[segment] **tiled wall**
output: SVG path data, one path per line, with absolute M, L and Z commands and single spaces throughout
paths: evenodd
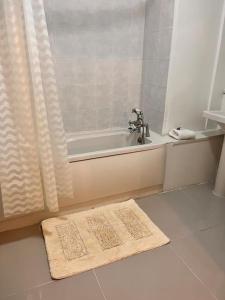
M 170 52 L 172 32 L 174 9 L 174 0 L 146 0 L 146 17 L 144 39 L 143 71 L 143 78 L 142 82 L 143 86 L 142 91 L 142 100 L 141 105 L 145 113 L 146 119 L 149 123 L 152 130 L 161 133 L 163 124 L 165 107 L 165 102 L 167 82 Z
M 173 16 L 173 8 L 174 0 L 72 0 L 68 1 L 56 0 L 44 0 L 48 27 L 55 65 L 60 99 L 66 132 L 72 132 L 89 131 L 120 127 L 127 127 L 131 109 L 136 106 L 141 106 L 153 130 L 160 132 L 162 127 L 164 112 L 165 97 L 168 69 Z
M 142 71 L 143 46 L 145 15 L 145 0 L 72 0 L 68 1 L 56 0 L 44 0 L 50 38 L 56 69 L 57 81 L 66 132 L 74 132 L 95 130 L 119 127 L 127 127 L 131 109 L 135 106 L 139 106 L 140 102 Z

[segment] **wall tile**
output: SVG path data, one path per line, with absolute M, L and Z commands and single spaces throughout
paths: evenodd
M 88 11 L 94 10 L 96 7 L 96 2 L 100 2 L 100 0 L 96 1 L 84 0 L 72 0 L 68 1 L 56 0 L 44 0 L 44 4 L 46 12 L 46 14 L 50 11 L 52 10 L 57 12 L 60 11 L 73 11 L 78 9 Z
M 114 41 L 112 36 L 113 35 L 106 32 L 102 32 L 104 33 L 100 33 L 96 34 L 95 39 L 94 37 L 95 43 L 95 47 L 93 55 L 97 57 L 96 58 L 100 59 L 103 58 L 111 58 L 114 54 Z
M 164 108 L 165 88 L 167 81 L 167 77 L 173 16 L 173 6 L 174 0 L 121 0 L 115 1 L 98 0 L 94 1 L 86 0 L 72 0 L 68 1 L 56 0 L 44 0 L 47 22 L 55 66 L 60 99 L 66 131 L 71 132 L 102 129 L 114 127 L 127 127 L 132 107 L 143 105 L 149 117 L 154 118 L 154 128 L 159 128 Z M 155 116 L 156 111 L 159 116 Z M 153 109 L 154 113 L 149 110 Z
M 132 106 L 140 100 L 140 86 L 142 74 L 143 41 L 144 35 L 145 11 L 145 0 L 129 0 L 111 1 L 99 0 L 95 1 L 85 0 L 74 0 L 63 2 L 59 0 L 46 0 L 45 4 L 48 27 L 54 59 L 56 66 L 56 73 L 66 130 L 70 132 L 87 130 L 102 129 L 113 127 L 127 126 L 128 116 Z
M 109 128 L 111 124 L 112 114 L 113 91 L 112 85 L 107 84 L 105 85 L 100 85 L 96 87 L 96 103 L 95 101 L 96 109 L 96 128 L 100 130 L 101 129 L 105 129 Z
M 158 132 L 162 132 L 162 128 L 164 116 L 164 113 L 157 111 L 152 110 L 149 115 L 149 120 L 148 118 L 149 125 L 151 130 Z
M 154 105 L 153 109 L 160 112 L 164 113 L 165 109 L 165 101 L 166 91 L 166 87 L 160 87 L 152 85 L 151 88 L 151 98 L 153 102 L 154 100 Z
M 161 0 L 160 13 L 160 26 L 159 24 L 160 31 L 163 29 L 168 28 L 173 26 L 174 7 L 174 0 Z
M 154 62 L 153 60 L 145 60 L 143 61 L 142 72 L 142 85 L 144 86 L 148 84 L 150 84 L 151 81 L 152 83 L 152 79 L 154 75 L 154 72 L 152 67 Z
M 73 67 L 71 67 L 73 63 L 73 61 L 69 59 L 55 59 L 55 63 L 54 64 L 56 76 L 57 83 L 59 87 L 71 84 L 75 83 L 74 82 L 74 78 Z
M 122 84 L 126 86 L 127 86 L 128 82 L 129 70 L 129 61 L 126 57 L 126 59 L 120 59 L 114 60 L 113 67 L 113 84 L 116 85 L 118 84 L 118 88 Z
M 113 86 L 113 93 L 112 112 L 111 127 L 114 128 L 122 127 L 127 128 L 128 126 L 128 122 L 130 110 L 130 107 L 127 105 L 128 101 L 128 87 L 127 83 L 125 86 L 121 81 L 120 85 L 117 85 Z
M 141 88 L 141 85 L 135 84 L 133 84 L 128 86 L 128 108 L 130 111 L 135 107 L 140 107 Z
M 161 133 L 164 116 L 166 92 L 171 44 L 173 18 L 174 0 L 150 0 L 146 2 L 146 16 L 145 29 L 143 59 L 144 60 L 142 74 L 142 84 L 141 105 L 146 116 L 151 119 L 152 129 L 160 133 Z
M 129 56 L 129 53 L 131 50 L 132 41 L 131 40 L 130 28 L 129 27 L 125 28 L 121 27 L 118 31 L 114 31 L 112 35 L 113 45 L 113 56 L 116 60 L 116 58 L 122 59 L 120 58 L 126 58 L 126 60 Z
M 151 32 L 152 31 L 147 31 L 147 28 L 145 32 L 144 49 L 144 59 L 147 60 L 147 59 L 151 60 L 155 59 L 158 55 L 159 43 L 159 31 L 155 31 Z
M 172 29 L 171 27 L 166 29 L 162 29 L 162 31 L 147 32 L 146 30 L 145 34 L 144 55 L 144 59 L 151 59 L 149 60 L 158 59 L 169 59 L 170 55 L 170 50 L 172 33 Z
M 80 60 L 74 59 L 76 60 L 68 59 L 57 59 L 55 65 L 56 77 L 59 90 L 65 86 L 72 85 L 92 85 L 96 84 L 96 81 L 99 77 L 99 73 L 96 67 L 97 64 L 95 59 L 78 59 Z M 110 74 L 108 73 L 107 73 L 108 77 Z M 107 76 L 105 76 L 105 79 L 107 79 Z M 111 71 L 111 76 L 112 76 L 112 72 Z M 106 73 L 103 72 L 105 75 Z
M 100 84 L 107 85 L 105 84 L 111 85 L 113 80 L 114 74 L 114 60 L 112 59 L 106 59 L 98 58 L 100 59 L 96 59 L 95 70 L 95 82 L 96 84 Z
M 83 36 L 69 33 L 68 33 L 64 35 L 60 34 L 60 35 L 55 34 L 55 35 L 50 34 L 51 47 L 54 55 L 56 59 L 69 59 L 67 58 L 75 59 L 81 57 L 81 58 L 86 57 L 90 58 L 94 57 L 95 50 L 96 46 L 96 42 L 92 33 L 85 33 Z M 88 48 L 87 46 L 88 43 Z
M 157 52 L 157 57 L 161 59 L 169 59 L 170 55 L 171 40 L 172 34 L 172 28 L 166 28 L 168 29 L 163 29 L 159 34 L 159 42 Z
M 163 120 L 164 116 L 164 112 L 161 112 L 153 109 L 150 105 L 143 109 L 144 111 L 145 121 L 149 124 L 150 128 L 150 130 L 152 130 L 156 132 L 161 132 L 162 128 Z
M 132 2 L 134 3 L 131 2 L 131 14 L 130 35 L 130 42 L 129 57 L 137 58 L 138 59 L 142 59 L 143 55 L 143 51 L 144 31 L 145 22 L 142 21 L 145 20 L 145 1 L 139 1 L 141 0 L 137 1 Z
M 62 110 L 62 114 L 64 123 L 65 130 L 68 132 L 73 132 L 76 128 L 76 120 L 79 113 L 78 107 L 78 103 L 76 100 L 76 92 L 77 90 L 75 86 L 71 85 L 64 85 L 59 87 L 59 97 L 60 105 Z
M 143 100 L 142 102 L 142 106 L 145 112 L 146 109 L 152 109 L 156 111 L 163 112 L 164 112 L 164 105 L 165 101 L 166 89 L 165 87 L 160 87 L 153 85 L 149 84 L 151 85 L 145 85 L 143 88 L 143 92 L 142 96 Z
M 77 114 L 75 116 L 75 127 L 73 131 L 85 131 L 96 130 L 97 125 L 96 122 L 96 86 L 94 85 L 84 85 L 82 86 L 78 85 L 74 88 L 76 88 L 75 95 L 75 100 L 77 104 L 78 110 Z
M 143 60 L 141 59 L 130 59 L 128 62 L 128 84 L 135 84 L 140 85 L 142 80 L 142 70 Z
M 157 31 L 159 31 L 160 21 L 161 8 L 161 4 L 162 0 L 146 0 L 146 18 L 145 22 L 146 30 L 147 33 Z
M 80 58 L 78 59 L 74 59 L 71 63 L 70 68 L 72 69 L 72 73 L 73 75 L 72 79 L 74 82 L 74 84 L 81 85 L 90 85 L 90 84 L 94 85 L 96 82 L 97 62 L 95 58 Z
M 149 68 L 153 70 L 152 71 L 150 74 L 149 82 L 154 85 L 158 86 L 159 87 L 166 87 L 167 83 L 168 74 L 169 60 L 165 59 L 166 60 L 155 59 L 157 60 L 151 61 L 149 63 Z M 146 63 L 147 64 L 148 64 L 147 60 Z

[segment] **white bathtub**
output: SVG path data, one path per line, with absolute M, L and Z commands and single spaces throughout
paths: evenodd
M 120 130 L 119 131 L 79 135 L 69 137 L 68 142 L 69 160 L 72 173 L 75 198 L 76 203 L 93 201 L 97 199 L 120 198 L 126 199 L 132 197 L 140 193 L 155 189 L 161 191 L 164 177 L 165 159 L 165 148 L 166 138 L 155 133 L 151 133 L 151 138 L 146 140 L 146 144 L 142 145 L 137 145 L 137 135 L 130 135 L 128 131 Z
M 117 131 L 92 134 L 75 135 L 68 138 L 68 147 L 69 161 L 72 162 L 83 160 L 103 157 L 135 152 L 144 151 L 151 149 L 155 149 L 165 144 L 168 139 L 167 137 L 163 137 L 151 131 L 151 137 L 145 139 L 145 144 L 141 145 L 137 143 L 137 134 L 133 133 L 131 135 L 128 131 L 122 130 Z
M 210 181 L 214 178 L 218 163 L 224 132 L 216 130 L 199 132 L 195 140 L 178 142 L 168 137 L 163 137 L 151 131 L 151 143 L 144 145 L 133 145 L 129 139 L 127 131 L 119 131 L 99 133 L 94 135 L 87 134 L 68 137 L 68 147 L 70 151 L 69 161 L 72 174 L 74 193 L 74 198 L 69 201 L 61 200 L 59 204 L 61 213 L 70 213 L 82 207 L 90 208 L 100 204 L 125 200 L 129 198 L 136 198 L 159 192 L 163 190 L 163 181 L 165 190 L 179 188 L 191 184 L 196 184 Z M 45 219 L 54 216 L 50 213 L 44 211 L 39 213 L 10 219 L 0 222 L 0 232 L 36 224 Z M 165 156 L 167 161 L 165 165 Z

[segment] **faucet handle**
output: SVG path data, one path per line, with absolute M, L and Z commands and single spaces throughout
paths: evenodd
M 129 120 L 129 125 L 128 129 L 130 132 L 134 132 L 136 129 L 134 122 Z
M 143 111 L 142 113 L 141 109 L 137 108 L 133 108 L 132 111 L 132 113 L 136 113 L 138 115 L 143 115 Z

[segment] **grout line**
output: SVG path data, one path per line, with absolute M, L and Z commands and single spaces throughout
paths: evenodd
M 175 250 L 170 244 L 169 246 L 170 248 L 175 255 L 186 267 L 191 273 L 206 289 L 213 298 L 213 299 L 218 300 L 218 299 L 214 293 L 212 293 L 212 292 L 208 287 L 200 278 L 192 269 L 185 261 Z
M 8 294 L 1 300 L 6 300 L 11 297 L 13 297 L 19 295 L 23 293 L 27 293 L 37 290 L 42 287 L 49 285 L 51 285 L 49 284 L 56 282 L 53 280 L 45 282 L 32 286 L 31 287 L 22 289 L 10 294 Z
M 200 233 L 216 228 L 220 227 L 224 227 L 223 223 L 218 223 L 216 224 L 207 226 L 209 227 L 201 228 L 194 228 L 193 231 L 186 233 L 185 234 L 176 236 L 172 239 L 171 238 L 171 242 L 181 241 L 182 240 L 195 235 L 196 234 Z
M 92 271 L 95 277 L 99 287 L 102 295 L 104 299 L 104 300 L 108 300 L 107 299 L 104 292 L 99 280 L 95 271 L 95 269 L 92 270 Z
M 219 222 L 213 225 L 209 225 L 208 227 L 202 228 L 199 229 L 199 232 L 202 232 L 206 231 L 219 227 L 224 227 L 224 225 L 221 221 L 221 223 Z

